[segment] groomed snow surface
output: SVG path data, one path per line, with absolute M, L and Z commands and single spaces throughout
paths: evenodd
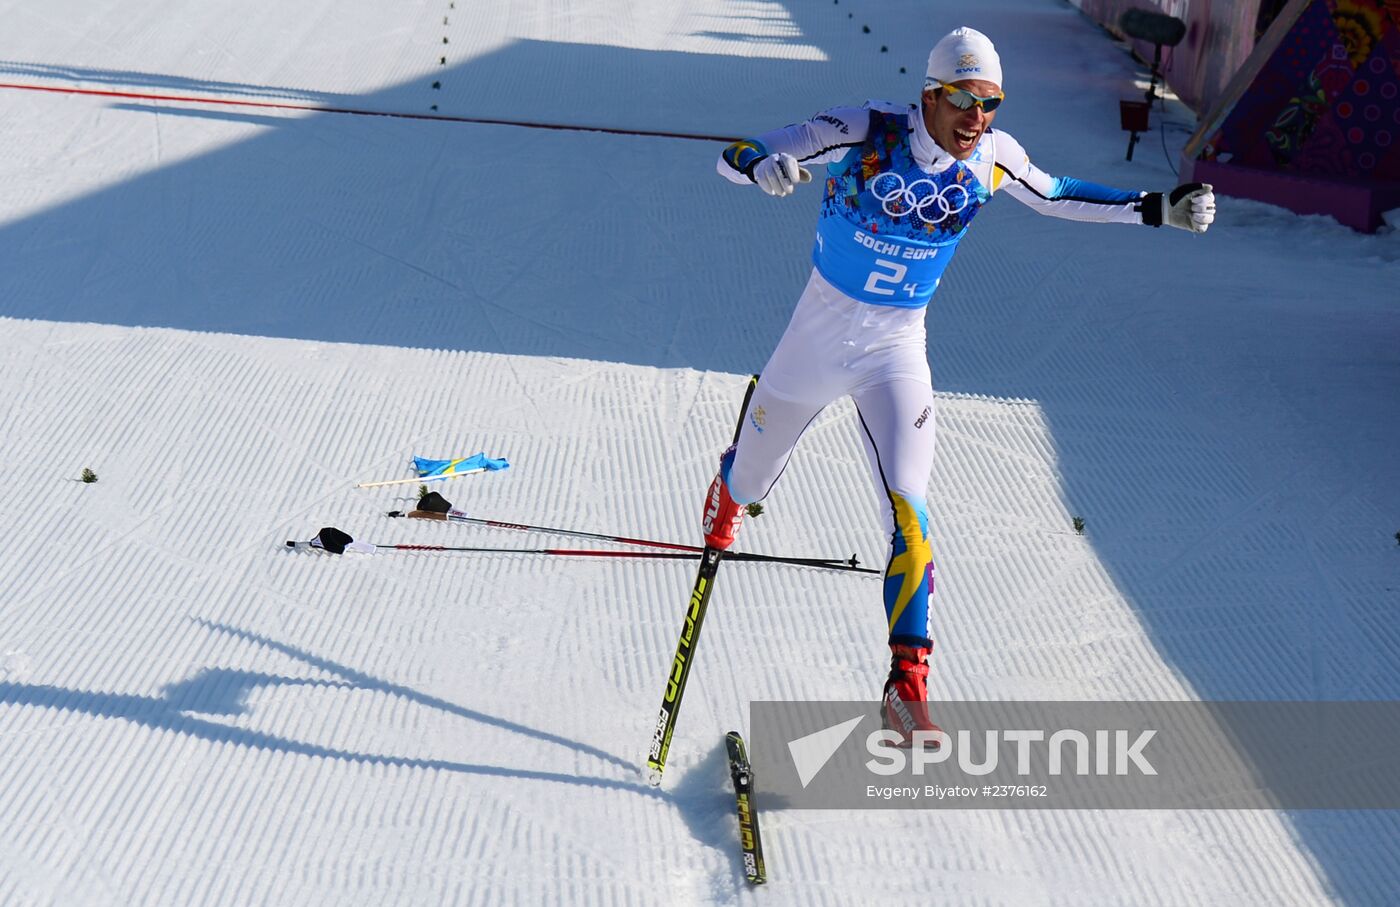
M 647 788 L 638 772 L 692 577 L 692 564 L 412 553 L 335 557 L 283 547 L 333 525 L 369 541 L 537 547 L 562 539 L 383 517 L 412 502 L 412 485 L 357 491 L 354 483 L 405 476 L 408 456 L 505 455 L 511 470 L 446 483 L 449 500 L 481 517 L 696 542 L 699 505 L 749 373 L 762 366 L 804 281 L 817 192 L 774 200 L 714 176 L 717 142 L 368 117 L 149 98 L 168 95 L 705 134 L 738 136 L 870 97 L 913 99 L 933 40 L 960 23 L 986 30 L 1002 50 L 1009 99 L 998 119 L 1047 171 L 1128 187 L 1166 189 L 1192 119 L 1175 103 L 1127 164 L 1115 105 L 1144 73 L 1109 37 L 1059 0 L 876 2 L 433 0 L 210 4 L 125 0 L 0 0 L 2 83 L 0 144 L 0 904 L 1234 904 L 1393 903 L 1400 886 L 1400 824 L 1392 813 L 877 811 L 765 813 L 770 884 L 750 892 L 742 880 L 721 741 L 757 698 L 873 699 L 887 664 L 878 580 L 758 564 L 723 568 L 662 789 Z M 939 572 L 935 699 L 1400 699 L 1400 393 L 1400 244 L 1393 233 L 1372 236 L 1229 198 L 1209 235 L 1052 221 L 999 198 L 964 244 L 928 315 L 941 444 L 930 488 Z M 884 541 L 848 403 L 816 422 L 740 549 L 881 560 Z

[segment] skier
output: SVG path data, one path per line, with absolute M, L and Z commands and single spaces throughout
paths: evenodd
M 907 746 L 914 730 L 937 731 L 928 714 L 926 679 L 932 645 L 928 619 L 934 579 L 926 492 L 934 454 L 934 401 L 926 349 L 924 311 L 953 253 L 975 214 L 1000 190 L 1043 214 L 1074 220 L 1172 226 L 1202 234 L 1215 219 L 1212 187 L 1194 182 L 1165 193 L 1118 190 L 1070 178 L 1054 178 L 1035 167 L 1014 137 L 990 127 L 1004 98 L 1001 63 L 990 39 L 965 26 L 945 35 L 932 50 L 919 106 L 871 100 L 862 107 L 832 107 L 808 120 L 726 146 L 716 164 L 721 175 L 735 184 L 756 184 L 771 196 L 787 196 L 812 177 L 804 165 L 825 164 L 823 196 L 812 257 L 815 266 L 783 336 L 762 371 L 737 442 L 722 455 L 718 472 L 707 493 L 702 521 L 706 544 L 724 550 L 733 542 L 747 504 L 765 498 L 784 468 L 802 431 L 824 407 L 845 394 L 854 398 L 865 448 L 891 540 L 883 592 L 893 664 L 881 698 L 884 722 Z

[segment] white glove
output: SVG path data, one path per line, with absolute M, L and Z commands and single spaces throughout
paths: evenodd
M 1169 193 L 1162 193 L 1161 223 L 1198 234 L 1205 233 L 1215 217 L 1215 199 L 1211 184 L 1190 183 L 1178 186 Z
M 799 183 L 811 182 L 812 177 L 809 171 L 801 167 L 794 156 L 783 152 L 763 157 L 753 168 L 752 177 L 755 183 L 769 195 L 781 197 L 791 194 Z

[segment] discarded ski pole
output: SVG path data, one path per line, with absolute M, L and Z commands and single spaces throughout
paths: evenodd
M 438 492 L 429 492 L 420 499 L 415 510 L 406 513 L 402 511 L 390 511 L 387 515 L 391 517 L 404 517 L 479 525 L 486 527 L 545 533 L 692 553 L 698 557 L 703 551 L 704 547 L 639 538 L 500 521 L 482 518 L 473 518 L 456 509 Z M 792 558 L 768 555 L 755 555 L 747 557 L 741 552 L 726 553 L 726 558 L 733 560 L 757 560 L 800 564 L 805 566 L 828 565 L 835 569 L 847 569 L 852 572 L 877 574 L 882 571 L 860 567 L 858 558 L 854 555 L 846 559 L 813 557 Z
M 386 544 L 361 541 L 334 527 L 324 527 L 312 540 L 286 540 L 286 547 L 301 550 L 322 550 L 332 554 L 342 554 L 346 552 L 371 553 L 382 551 L 449 552 L 491 554 L 528 554 L 552 556 L 668 560 L 699 560 L 701 556 L 699 552 L 545 548 L 521 548 L 450 546 L 423 544 Z M 816 559 L 781 557 L 735 551 L 727 557 L 732 560 L 749 562 L 778 563 L 847 572 L 878 573 L 870 568 L 854 568 L 842 563 Z
M 703 549 L 698 546 L 622 536 L 517 523 L 470 517 L 464 512 L 456 509 L 439 492 L 429 492 L 421 498 L 413 511 L 390 511 L 387 515 L 394 518 L 403 517 L 479 525 L 487 527 L 547 533 L 567 536 L 681 551 L 700 553 Z
M 357 483 L 356 488 L 370 488 L 394 485 L 415 483 L 422 484 L 434 481 L 442 481 L 466 475 L 477 474 L 488 471 L 482 468 L 461 471 L 442 475 L 413 477 L 409 478 L 362 483 Z

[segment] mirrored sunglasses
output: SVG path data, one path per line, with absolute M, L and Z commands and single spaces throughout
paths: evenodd
M 938 82 L 943 90 L 943 95 L 957 108 L 961 110 L 969 110 L 978 105 L 986 113 L 990 113 L 996 110 L 1005 99 L 1005 93 L 1001 92 L 989 97 L 978 96 L 967 90 L 950 85 L 946 83 Z

